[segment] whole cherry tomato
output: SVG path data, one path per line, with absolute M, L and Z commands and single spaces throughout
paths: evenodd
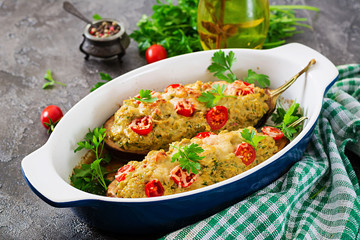
M 146 135 L 150 133 L 152 129 L 152 119 L 150 116 L 146 116 L 141 118 L 135 119 L 130 123 L 130 128 L 136 133 L 140 135 Z
M 277 140 L 281 139 L 284 135 L 284 133 L 279 129 L 274 127 L 268 126 L 266 126 L 262 128 L 262 130 L 263 134 L 267 135 L 271 137 L 275 140 Z
M 173 84 L 169 85 L 165 90 L 165 94 L 166 93 L 171 89 L 184 88 L 183 85 L 179 84 Z
M 165 48 L 162 46 L 157 44 L 153 44 L 155 45 L 151 45 L 146 51 L 145 55 L 147 62 L 148 63 L 152 63 L 166 58 L 167 56 L 167 54 Z
M 249 144 L 245 142 L 244 142 L 240 144 L 239 144 L 235 152 L 235 156 L 236 156 L 240 157 L 242 161 L 245 165 L 249 165 L 250 164 L 255 160 L 256 154 L 254 147 Z
M 123 167 L 119 168 L 116 175 L 115 174 L 115 179 L 119 182 L 123 181 L 128 173 L 133 171 L 136 169 L 131 165 L 124 165 Z
M 216 130 L 220 129 L 225 125 L 228 120 L 228 111 L 226 107 L 222 106 L 215 106 L 208 111 L 206 115 L 206 120 L 212 130 Z
M 61 110 L 58 106 L 54 105 L 50 105 L 43 109 L 43 110 L 40 117 L 41 122 L 43 126 L 51 132 L 53 131 L 56 125 L 60 120 L 63 116 L 63 114 Z
M 182 187 L 184 188 L 189 186 L 197 180 L 198 174 L 195 175 L 194 173 L 188 173 L 186 169 L 182 169 L 180 166 L 176 166 L 175 168 L 171 170 L 170 175 L 171 177 L 177 185 Z
M 211 135 L 216 135 L 214 133 L 210 132 L 201 132 L 199 133 L 194 137 L 197 138 L 203 139 L 209 137 Z
M 162 196 L 164 193 L 164 189 L 160 181 L 156 179 L 153 180 L 149 182 L 145 185 L 145 193 L 147 197 L 151 197 Z
M 190 117 L 194 114 L 195 110 L 195 106 L 190 102 L 186 100 L 182 101 L 179 101 L 176 106 L 176 110 L 177 114 L 187 117 Z

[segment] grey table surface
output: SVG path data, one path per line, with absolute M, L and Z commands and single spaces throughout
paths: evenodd
M 48 140 L 48 134 L 39 121 L 40 113 L 45 106 L 56 103 L 65 113 L 81 99 L 89 93 L 89 89 L 99 80 L 99 72 L 104 72 L 116 77 L 146 64 L 145 59 L 139 55 L 136 42 L 132 41 L 122 61 L 114 60 L 102 60 L 94 58 L 84 61 L 84 54 L 79 51 L 79 46 L 82 40 L 82 34 L 85 24 L 62 9 L 62 1 L 48 0 L 0 0 L 0 129 L 0 239 L 111 239 L 115 237 L 91 227 L 67 208 L 55 208 L 44 202 L 33 193 L 26 183 L 21 171 L 21 161 L 27 155 L 42 146 Z M 270 1 L 270 4 L 291 4 L 312 5 L 320 8 L 322 12 L 316 13 L 298 10 L 298 16 L 307 17 L 314 30 L 305 29 L 304 33 L 293 36 L 288 42 L 298 42 L 313 48 L 329 58 L 336 65 L 360 63 L 360 0 L 354 0 L 297 0 Z M 116 18 L 123 22 L 129 34 L 136 29 L 136 24 L 143 14 L 151 15 L 155 0 L 138 0 L 134 1 L 118 0 L 95 1 L 85 0 L 73 0 L 74 5 L 90 18 L 93 14 L 97 13 L 104 17 Z M 51 69 L 56 79 L 67 84 L 67 87 L 57 86 L 50 90 L 42 90 L 46 69 Z M 349 153 L 355 170 L 359 173 L 359 156 Z

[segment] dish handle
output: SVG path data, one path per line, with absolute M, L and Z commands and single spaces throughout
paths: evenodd
M 304 62 L 304 66 L 312 59 L 316 59 L 316 64 L 313 65 L 306 74 L 311 74 L 313 78 L 317 80 L 316 88 L 319 92 L 322 91 L 324 95 L 335 82 L 338 78 L 339 74 L 338 70 L 334 64 L 326 57 L 317 51 L 309 47 L 299 43 L 290 43 L 276 48 L 265 50 L 270 52 L 274 51 L 277 55 L 281 55 L 287 58 L 289 62 Z
M 44 146 L 33 152 L 24 158 L 21 163 L 21 169 L 24 177 L 27 183 L 34 193 L 39 196 L 42 200 L 51 205 L 57 207 L 64 207 L 73 206 L 75 201 L 76 202 L 83 199 L 85 192 L 80 191 L 73 187 L 68 183 L 57 173 L 51 160 L 51 149 L 46 142 Z M 92 199 L 91 194 L 89 194 L 88 199 Z

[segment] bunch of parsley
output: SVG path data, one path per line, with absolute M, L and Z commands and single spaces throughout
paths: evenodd
M 197 14 L 198 0 L 178 0 L 178 4 L 174 5 L 172 0 L 157 0 L 157 4 L 153 6 L 153 15 L 149 16 L 143 15 L 137 24 L 138 30 L 133 31 L 130 35 L 138 44 L 138 48 L 143 55 L 147 48 L 156 43 L 162 45 L 167 51 L 169 57 L 202 50 L 197 29 Z M 286 43 L 286 39 L 298 33 L 303 33 L 296 28 L 303 27 L 312 29 L 310 25 L 306 24 L 307 18 L 300 18 L 296 17 L 296 10 L 307 10 L 319 12 L 319 8 L 305 5 L 270 5 L 269 31 L 263 48 L 271 48 L 279 46 Z
M 102 162 L 109 163 L 111 159 L 109 154 L 104 154 L 104 140 L 106 133 L 106 128 L 95 128 L 93 131 L 89 131 L 84 138 L 84 140 L 77 143 L 78 147 L 73 151 L 76 152 L 85 149 L 92 151 L 95 155 L 95 159 L 92 163 L 88 164 L 82 164 L 80 168 L 75 168 L 73 174 L 70 179 L 73 186 L 81 190 L 99 195 L 105 195 L 106 193 L 107 187 L 110 182 L 109 180 L 104 178 L 104 175 L 108 173 L 102 165 Z
M 166 49 L 168 58 L 169 57 L 202 50 L 197 31 L 196 22 L 198 0 L 179 0 L 177 5 L 173 5 L 172 0 L 166 0 L 164 4 L 161 0 L 157 0 L 157 4 L 153 6 L 153 15 L 151 16 L 143 15 L 137 24 L 139 29 L 132 32 L 130 35 L 138 44 L 139 51 L 144 54 L 147 48 L 156 43 L 161 45 Z

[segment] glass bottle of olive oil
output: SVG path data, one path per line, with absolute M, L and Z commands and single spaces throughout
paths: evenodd
M 261 49 L 267 35 L 269 24 L 269 5 L 268 0 L 199 0 L 197 20 L 197 26 L 201 43 L 204 50 L 228 48 L 246 48 Z

